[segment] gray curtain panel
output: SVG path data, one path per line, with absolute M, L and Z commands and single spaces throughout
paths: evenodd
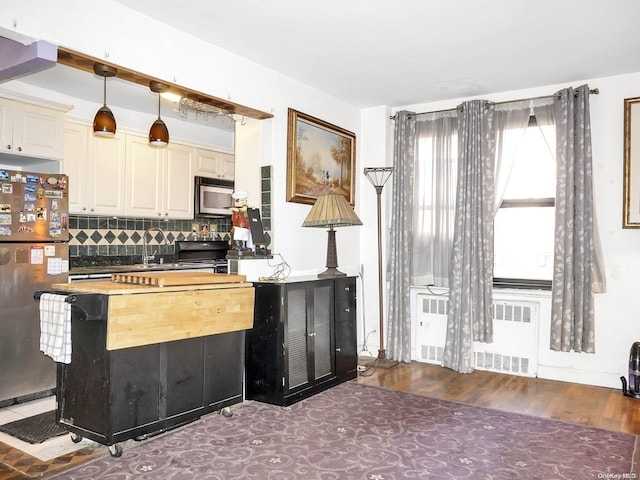
M 396 112 L 395 121 L 394 158 L 394 169 L 392 177 L 392 211 L 389 262 L 389 297 L 387 331 L 387 357 L 396 361 L 411 362 L 411 312 L 410 301 L 413 198 L 414 192 L 414 167 L 416 128 L 415 114 L 406 111 Z
M 599 241 L 596 235 L 594 245 L 594 215 L 592 177 L 592 161 L 589 98 L 589 89 L 586 84 L 576 89 L 568 88 L 560 91 L 555 102 L 555 117 L 557 145 L 556 159 L 557 169 L 555 243 L 552 295 L 552 309 L 550 346 L 552 350 L 595 353 L 593 292 L 592 287 L 594 283 L 604 285 L 604 278 L 593 281 L 592 271 L 603 272 L 598 257 L 594 254 L 598 249 Z
M 457 188 L 456 217 L 449 284 L 450 288 L 447 331 L 443 357 L 443 365 L 461 373 L 471 373 L 475 367 L 473 341 L 493 342 L 492 309 L 493 277 L 493 240 L 495 133 L 493 127 L 493 106 L 486 101 L 474 100 L 462 103 L 462 111 L 459 117 L 459 167 Z

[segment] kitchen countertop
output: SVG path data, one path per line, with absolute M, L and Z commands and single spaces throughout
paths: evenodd
M 88 282 L 51 284 L 51 288 L 57 292 L 63 292 L 79 294 L 125 295 L 136 294 L 146 294 L 150 293 L 157 294 L 171 293 L 204 290 L 217 290 L 237 288 L 248 288 L 254 285 L 251 283 L 240 281 L 235 281 L 189 285 L 171 285 L 162 287 L 149 285 L 122 283 L 114 282 L 110 280 L 96 280 Z M 228 276 L 225 274 L 210 274 L 215 275 Z M 154 307 L 150 305 L 151 310 Z
M 216 267 L 214 263 L 190 262 L 181 262 L 179 263 L 173 263 L 153 264 L 145 265 L 141 264 L 127 265 L 112 265 L 81 267 L 74 267 L 69 270 L 69 275 L 85 275 L 107 273 L 105 274 L 114 273 L 143 272 L 148 271 L 188 270 L 195 269 L 208 269 Z

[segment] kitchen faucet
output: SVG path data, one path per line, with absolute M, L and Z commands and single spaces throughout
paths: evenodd
M 154 260 L 156 251 L 151 255 L 149 255 L 148 251 L 147 234 L 151 235 L 150 232 L 155 231 L 162 233 L 163 239 L 163 245 L 168 245 L 167 237 L 163 229 L 159 227 L 148 227 L 143 235 L 143 252 L 142 256 L 144 265 L 148 265 L 150 260 Z

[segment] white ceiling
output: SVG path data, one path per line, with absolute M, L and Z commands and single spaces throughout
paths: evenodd
M 557 84 L 640 71 L 640 0 L 445 0 L 190 0 L 186 2 L 171 0 L 115 0 L 123 5 L 360 107 L 385 105 L 395 107 Z M 93 102 L 102 95 L 102 84 L 96 81 L 96 76 L 62 65 L 20 78 L 24 82 L 64 93 Z M 149 89 L 117 79 L 108 80 L 108 103 L 141 112 L 153 112 L 157 107 L 157 98 Z M 221 117 L 211 125 L 232 130 L 233 122 Z M 178 117 L 175 107 L 167 104 L 162 107 L 163 115 Z
M 186 2 L 171 0 L 116 0 L 121 4 L 272 69 L 361 107 L 382 105 L 401 106 L 575 81 L 640 71 L 640 0 L 449 0 L 190 0 Z

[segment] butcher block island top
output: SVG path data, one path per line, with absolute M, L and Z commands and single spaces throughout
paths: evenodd
M 107 296 L 107 350 L 113 350 L 249 329 L 253 327 L 254 291 L 253 285 L 244 281 L 246 277 L 237 275 L 191 272 L 168 271 L 131 274 L 124 278 L 114 274 L 111 280 L 99 280 L 87 282 L 53 284 L 51 288 L 57 293 L 82 295 L 91 294 Z

